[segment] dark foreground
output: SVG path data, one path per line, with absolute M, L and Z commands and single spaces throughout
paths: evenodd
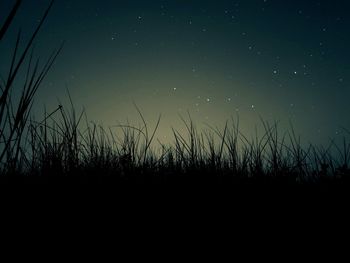
M 323 176 L 301 179 L 297 177 L 280 175 L 276 176 L 269 175 L 253 176 L 249 177 L 245 176 L 217 175 L 210 173 L 201 173 L 181 174 L 169 173 L 165 174 L 149 173 L 122 175 L 115 175 L 99 173 L 80 173 L 76 173 L 63 176 L 46 174 L 47 175 L 33 175 L 29 176 L 23 175 L 18 175 L 4 176 L 0 177 L 0 183 L 2 186 L 7 185 L 46 185 L 62 187 L 73 186 L 100 186 L 104 188 L 119 190 L 131 188 L 146 189 L 153 189 L 162 188 L 170 190 L 178 189 L 178 191 L 188 190 L 208 192 L 224 191 L 227 193 L 239 193 L 264 194 L 281 193 L 279 194 L 294 193 L 337 193 L 337 194 L 350 192 L 350 174 L 345 174 L 341 176 Z

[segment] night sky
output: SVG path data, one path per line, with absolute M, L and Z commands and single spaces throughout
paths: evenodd
M 67 88 L 71 95 L 77 110 L 85 108 L 90 119 L 106 126 L 111 126 L 128 119 L 132 124 L 141 122 L 133 105 L 134 101 L 142 111 L 147 121 L 151 124 L 162 114 L 161 126 L 157 136 L 166 141 L 172 126 L 181 130 L 179 115 L 186 116 L 187 110 L 200 128 L 206 123 L 222 127 L 227 119 L 239 115 L 242 131 L 248 135 L 260 121 L 260 117 L 269 121 L 280 120 L 282 129 L 288 127 L 290 121 L 294 124 L 296 131 L 306 140 L 323 141 L 330 137 L 343 136 L 342 126 L 350 129 L 350 65 L 350 1 L 282 0 L 218 0 L 214 1 L 176 0 L 130 0 L 126 1 L 104 0 L 57 0 L 36 42 L 35 54 L 43 59 L 65 40 L 65 47 L 36 97 L 35 114 L 39 119 L 45 105 L 48 111 L 56 109 L 59 103 L 67 104 Z M 9 70 L 8 63 L 18 30 L 21 26 L 23 33 L 23 45 L 34 29 L 50 1 L 46 0 L 25 0 L 5 41 L 0 46 L 0 75 L 5 76 Z M 0 0 L 0 23 L 13 5 L 13 0 Z

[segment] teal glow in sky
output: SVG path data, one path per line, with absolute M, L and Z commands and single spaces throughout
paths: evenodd
M 223 125 L 226 119 L 239 114 L 243 131 L 248 132 L 259 121 L 259 117 L 270 120 L 279 120 L 286 128 L 291 119 L 299 133 L 309 139 L 319 139 L 337 136 L 342 133 L 341 127 L 350 127 L 349 111 L 350 84 L 350 34 L 349 1 L 256 0 L 216 1 L 182 0 L 164 1 L 158 0 L 102 1 L 58 0 L 55 4 L 36 42 L 35 54 L 44 58 L 63 41 L 67 42 L 63 51 L 36 97 L 35 112 L 41 113 L 45 104 L 48 110 L 57 108 L 58 100 L 67 101 L 66 87 L 68 88 L 78 110 L 84 106 L 90 119 L 106 125 L 113 125 L 120 121 L 139 122 L 133 101 L 141 108 L 147 120 L 151 123 L 156 121 L 158 114 L 162 114 L 160 136 L 167 136 L 171 126 L 180 127 L 179 113 L 185 116 L 188 110 L 197 124 Z M 24 40 L 29 36 L 48 4 L 49 0 L 26 0 L 23 4 L 7 39 L 0 47 L 1 58 L 10 56 L 18 29 L 22 26 Z M 0 22 L 4 18 L 14 1 L 6 0 L 0 2 Z M 0 74 L 5 75 L 8 71 L 8 64 L 5 58 L 0 64 Z

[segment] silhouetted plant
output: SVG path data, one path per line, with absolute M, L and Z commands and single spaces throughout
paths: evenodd
M 62 46 L 56 51 L 54 51 L 41 69 L 39 69 L 39 58 L 34 62 L 32 47 L 33 43 L 47 16 L 53 4 L 52 0 L 42 18 L 21 53 L 19 45 L 21 37 L 21 31 L 18 33 L 11 60 L 9 67 L 9 72 L 7 76 L 0 84 L 1 95 L 0 96 L 0 162 L 2 170 L 9 169 L 15 169 L 20 159 L 23 158 L 23 150 L 21 146 L 23 138 L 27 125 L 33 103 L 34 97 L 39 87 L 49 71 L 62 48 Z M 16 88 L 14 85 L 15 80 L 19 77 L 19 72 L 24 66 L 26 59 L 28 60 L 28 64 L 25 75 L 25 81 L 24 81 L 18 102 L 15 102 L 12 96 L 13 92 Z M 20 6 L 22 1 L 17 0 L 9 15 L 1 27 L 0 34 L 0 41 L 2 41 L 8 30 Z

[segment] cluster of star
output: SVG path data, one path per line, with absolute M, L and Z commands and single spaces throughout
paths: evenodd
M 305 87 L 309 86 L 314 87 L 318 85 L 318 76 L 314 76 L 312 67 L 317 63 L 321 63 L 327 59 L 327 35 L 330 31 L 326 26 L 320 23 L 319 30 L 322 34 L 319 35 L 320 39 L 314 39 L 315 49 L 306 51 L 299 56 L 305 58 L 306 64 L 301 62 L 293 68 L 286 68 L 286 64 L 288 63 L 288 59 L 284 59 L 284 54 L 274 53 L 261 47 L 258 39 L 254 39 L 254 33 L 250 33 L 248 30 L 241 32 L 234 37 L 243 39 L 250 43 L 247 44 L 247 51 L 248 55 L 252 54 L 258 57 L 272 61 L 272 68 L 266 71 L 266 76 L 271 79 L 274 84 L 281 88 L 288 86 L 289 80 L 293 83 L 298 83 L 302 82 Z M 188 17 L 181 16 L 177 17 L 174 13 L 168 12 L 166 6 L 162 4 L 159 8 L 159 13 L 161 17 L 166 17 L 176 22 L 191 28 L 190 31 L 194 29 L 200 34 L 207 34 L 209 39 L 211 31 L 210 26 L 205 26 L 205 22 L 209 23 L 216 18 L 205 8 L 201 9 L 200 12 L 204 18 L 199 19 L 189 14 Z M 201 104 L 225 103 L 223 102 L 234 104 L 236 100 L 240 99 L 236 93 L 234 97 L 228 95 L 224 98 L 206 97 L 200 94 L 194 99 L 194 104 L 196 111 L 200 111 Z M 221 11 L 221 17 L 231 18 L 225 22 L 229 26 L 240 22 L 239 15 L 240 2 L 236 1 L 230 8 L 223 8 Z M 134 14 L 135 28 L 130 28 L 131 33 L 136 34 L 142 33 L 142 27 L 139 26 L 147 22 L 147 20 L 152 18 L 146 14 Z M 201 75 L 200 65 L 195 65 L 190 68 L 190 73 L 198 79 Z M 189 38 L 188 44 L 200 50 L 200 42 Z M 294 15 L 302 16 L 306 19 L 312 18 L 309 14 L 300 9 Z M 122 36 L 117 32 L 113 32 L 110 37 L 111 41 L 118 41 Z M 264 0 L 261 9 L 262 13 L 267 11 L 270 6 L 269 1 Z M 334 77 L 337 84 L 344 84 L 345 80 L 344 76 L 339 75 Z M 142 50 L 142 39 L 139 41 L 132 42 L 131 45 Z M 247 103 L 247 108 L 255 111 L 257 107 L 256 103 Z M 285 101 L 290 108 L 294 108 L 298 103 L 294 101 Z M 174 94 L 184 88 L 180 87 L 174 87 L 171 92 Z M 232 79 L 233 72 L 228 76 L 222 76 L 225 78 Z M 203 53 L 202 57 L 204 61 L 207 60 L 207 55 Z M 335 21 L 339 21 L 342 19 L 338 16 Z M 165 46 L 164 41 L 161 41 L 160 45 Z M 181 29 L 186 31 L 186 27 Z M 311 108 L 316 108 L 312 104 Z M 237 112 L 240 109 L 236 107 Z M 245 85 L 250 85 L 250 82 Z

